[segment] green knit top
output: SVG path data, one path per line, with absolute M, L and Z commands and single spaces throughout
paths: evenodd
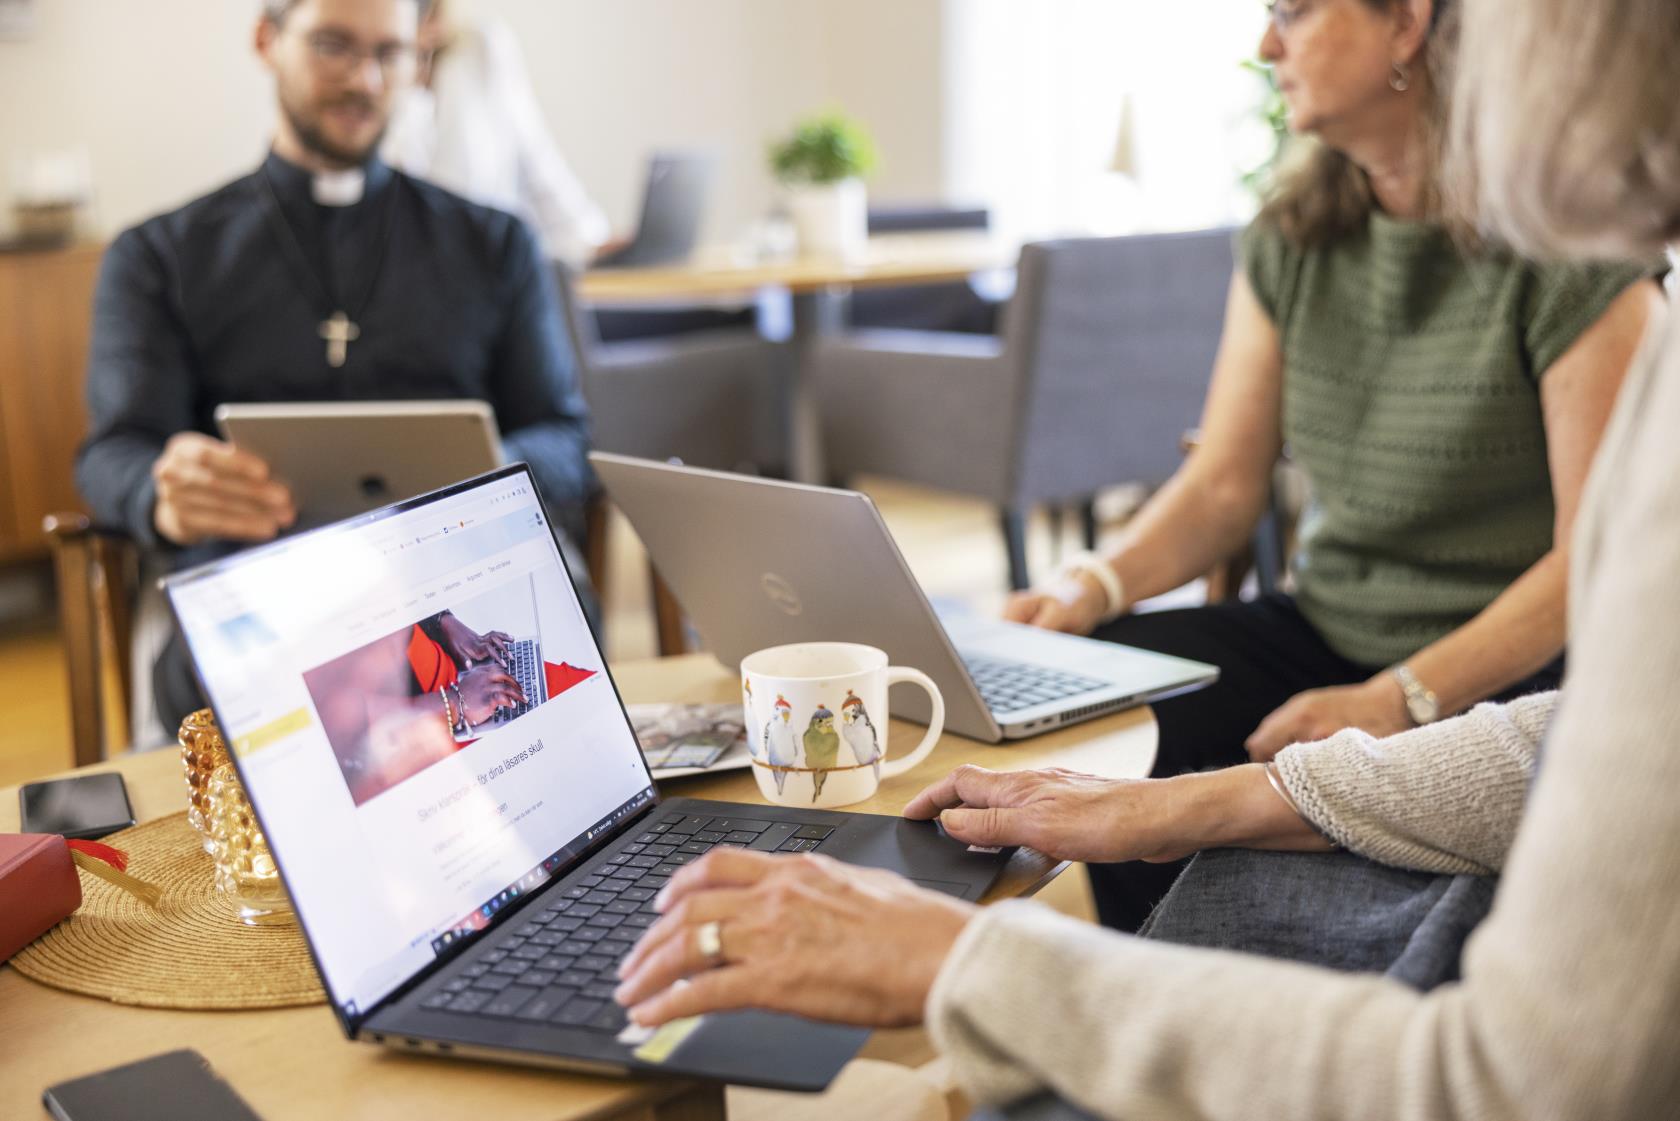
M 1312 498 L 1304 515 L 1293 565 L 1299 609 L 1335 651 L 1373 668 L 1401 661 L 1470 620 L 1552 547 L 1554 512 L 1539 391 L 1545 372 L 1631 283 L 1654 270 L 1629 265 L 1537 266 L 1499 255 L 1465 257 L 1441 227 L 1373 214 L 1365 231 L 1327 246 L 1301 250 L 1274 228 L 1255 223 L 1242 235 L 1243 268 L 1255 294 L 1278 330 L 1284 357 L 1283 432 L 1290 455 L 1309 479 Z

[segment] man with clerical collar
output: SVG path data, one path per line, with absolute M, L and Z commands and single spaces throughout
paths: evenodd
M 550 504 L 553 520 L 577 537 L 589 481 L 587 412 L 550 272 L 530 231 L 509 214 L 476 205 L 389 168 L 375 156 L 396 94 L 414 76 L 417 25 L 428 0 L 265 0 L 255 35 L 257 52 L 275 78 L 280 114 L 272 150 L 259 169 L 183 207 L 124 232 L 106 253 L 97 289 L 87 391 L 90 428 L 77 460 L 77 484 L 99 521 L 120 526 L 176 568 L 276 537 L 297 519 L 293 498 L 261 460 L 213 436 L 213 410 L 222 403 L 418 399 L 482 399 L 493 407 L 509 458 L 528 461 Z M 176 636 L 154 673 L 153 690 L 165 726 L 201 704 Z

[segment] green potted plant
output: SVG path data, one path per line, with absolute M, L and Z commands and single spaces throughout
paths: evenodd
M 770 167 L 786 194 L 787 207 L 803 252 L 815 255 L 852 256 L 862 251 L 867 235 L 867 199 L 863 178 L 875 165 L 874 147 L 867 133 L 859 124 L 833 111 L 799 122 L 791 135 L 769 146 Z

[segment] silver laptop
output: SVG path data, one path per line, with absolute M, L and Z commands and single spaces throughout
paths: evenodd
M 815 851 L 859 865 L 890 868 L 949 895 L 978 900 L 1012 853 L 977 852 L 942 835 L 934 823 L 885 816 L 659 795 L 524 464 L 517 464 L 435 493 L 229 557 L 165 581 L 168 598 L 291 899 L 334 1011 L 348 1037 L 411 1052 L 513 1061 L 606 1073 L 657 1073 L 799 1090 L 820 1090 L 861 1046 L 868 1032 L 758 1011 L 706 1015 L 650 1033 L 630 1025 L 612 997 L 616 965 L 657 916 L 654 898 L 679 868 L 720 845 L 775 852 Z M 448 698 L 472 695 L 467 678 L 488 668 L 461 655 L 441 621 L 445 613 L 474 632 L 533 633 L 556 683 L 539 705 L 507 722 L 468 717 L 474 735 L 463 745 L 449 735 L 462 713 Z
M 216 408 L 215 419 L 225 439 L 262 457 L 276 477 L 288 483 L 298 504 L 298 529 L 316 527 L 427 492 L 492 469 L 504 462 L 499 433 L 491 407 L 481 400 L 225 404 Z
M 859 493 L 692 468 L 594 452 L 589 457 L 607 490 L 640 535 L 654 563 L 720 661 L 734 667 L 748 653 L 770 645 L 807 640 L 854 641 L 882 647 L 896 663 L 921 669 L 935 680 L 946 702 L 946 728 L 988 742 L 1025 737 L 1211 684 L 1219 671 L 1211 665 L 968 614 L 936 613 L 910 571 L 871 499 Z M 925 723 L 930 715 L 923 691 L 903 689 L 891 693 L 892 714 Z
M 640 219 L 633 239 L 628 245 L 595 261 L 593 267 L 641 267 L 672 263 L 687 259 L 697 245 L 716 163 L 710 154 L 698 152 L 661 152 L 650 158 Z

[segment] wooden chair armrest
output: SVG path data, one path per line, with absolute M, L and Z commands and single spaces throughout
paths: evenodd
M 96 523 L 87 515 L 76 511 L 48 513 L 43 519 L 42 530 L 54 547 L 92 539 L 98 539 L 123 544 L 133 543 L 130 534 L 123 528 Z

